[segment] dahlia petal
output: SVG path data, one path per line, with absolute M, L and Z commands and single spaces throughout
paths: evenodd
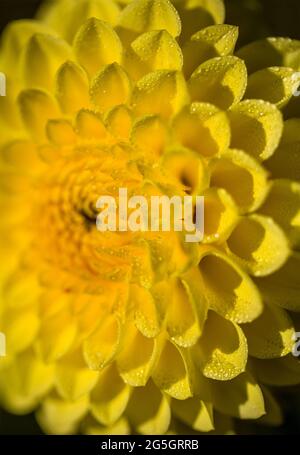
M 293 95 L 293 92 L 298 86 L 300 82 L 300 77 L 297 85 L 294 76 L 295 72 L 291 68 L 279 67 L 273 67 L 261 70 L 254 73 L 249 76 L 245 97 L 251 99 L 261 99 L 276 105 L 279 109 L 287 104 L 289 100 Z
M 71 58 L 72 54 L 72 50 L 67 43 L 62 40 L 51 35 L 41 34 L 34 34 L 30 39 L 25 49 L 22 64 L 22 70 L 25 88 L 39 88 L 51 91 L 54 87 L 54 84 L 56 72 L 63 62 Z
M 157 115 L 152 115 L 143 117 L 135 122 L 132 129 L 131 134 L 131 140 L 134 145 L 140 150 L 142 154 L 149 154 L 150 157 L 159 157 L 163 152 L 167 143 L 168 139 L 168 131 L 166 126 L 162 120 Z
M 250 156 L 240 150 L 228 150 L 223 156 L 211 162 L 211 186 L 215 186 L 220 188 L 224 188 L 232 197 L 238 207 L 240 212 L 243 213 L 256 210 L 263 202 L 267 195 L 269 188 L 267 180 L 267 172 L 259 163 Z
M 59 114 L 59 111 L 54 99 L 45 92 L 36 89 L 21 91 L 18 101 L 23 123 L 31 134 L 34 140 L 41 141 L 45 140 L 45 128 L 47 121 L 51 118 L 57 118 Z
M 99 373 L 88 369 L 82 357 L 81 352 L 75 351 L 61 358 L 56 364 L 55 369 L 56 385 L 56 389 L 60 396 L 66 400 L 75 401 L 87 394 L 88 394 L 95 385 L 98 379 Z
M 204 234 L 203 243 L 221 243 L 228 238 L 238 221 L 238 210 L 231 196 L 224 190 L 220 188 L 210 188 L 204 192 Z
M 182 69 L 183 61 L 181 50 L 176 40 L 165 30 L 155 30 L 143 34 L 133 41 L 125 57 L 125 65 L 131 77 L 136 81 L 146 74 L 153 71 L 161 69 L 179 71 Z
M 268 218 L 260 215 L 252 215 L 241 218 L 238 224 L 227 241 L 229 251 L 238 262 L 251 274 L 255 276 L 261 276 L 268 275 L 279 269 L 286 261 L 290 253 L 289 245 L 286 236 L 279 226 L 274 222 L 272 218 Z
M 21 269 L 11 273 L 8 279 L 3 282 L 2 289 L 2 294 L 5 299 L 5 308 L 11 308 L 14 310 L 19 310 L 28 306 L 30 306 L 36 303 L 41 293 L 41 288 L 39 284 L 37 274 Z
M 123 382 L 114 364 L 112 364 L 104 369 L 100 374 L 98 382 L 90 395 L 91 407 L 91 412 L 95 419 L 103 425 L 106 425 L 110 426 L 115 424 L 122 415 L 128 403 L 131 389 L 128 385 Z
M 238 27 L 225 24 L 220 24 L 216 25 L 212 25 L 203 29 L 192 35 L 190 39 L 183 48 L 184 64 L 184 73 L 186 77 L 189 77 L 200 64 L 209 59 L 220 56 L 225 56 L 233 53 L 238 36 Z
M 204 189 L 209 186 L 209 174 L 207 165 L 202 157 L 191 150 L 181 147 L 171 147 L 162 157 L 162 165 L 180 184 L 184 185 L 187 192 L 192 195 L 200 195 Z
M 208 303 L 203 294 L 202 282 L 202 278 L 199 269 L 196 267 L 190 267 L 188 271 L 181 275 L 181 280 L 193 309 L 196 314 L 198 330 L 202 333 L 207 316 L 208 307 Z
M 119 104 L 125 104 L 128 102 L 131 92 L 131 84 L 126 72 L 121 66 L 116 63 L 112 63 L 112 64 L 105 66 L 95 77 L 92 82 L 90 90 L 90 94 L 92 102 L 95 106 L 98 109 L 102 112 L 107 110 Z
M 204 432 L 208 432 L 214 429 L 213 412 L 212 404 L 204 402 L 197 398 L 193 397 L 183 401 L 179 400 L 172 399 L 171 403 L 172 411 L 177 418 L 184 423 L 190 427 L 197 431 Z
M 35 34 L 49 34 L 53 32 L 48 26 L 35 20 L 23 19 L 25 20 L 17 20 L 10 23 L 5 29 L 3 33 L 1 49 L 1 55 L 0 59 L 1 65 L 1 69 L 5 71 L 6 74 L 10 74 L 15 73 L 16 68 L 20 63 L 23 49 L 25 48 L 30 38 Z
M 238 56 L 245 61 L 249 73 L 252 73 L 261 69 L 273 66 L 278 66 L 291 67 L 297 71 L 300 67 L 300 41 L 279 37 L 273 38 L 271 37 L 251 43 L 241 48 L 237 53 Z
M 41 322 L 39 338 L 36 342 L 36 346 L 37 350 L 46 362 L 52 362 L 58 359 L 67 353 L 73 344 L 77 331 L 77 327 L 74 319 L 67 310 L 62 310 L 61 312 L 57 313 Z
M 171 415 L 169 401 L 165 395 L 154 385 L 152 381 L 149 381 L 145 387 L 134 388 L 126 411 L 129 421 L 133 427 L 138 433 L 146 435 L 157 435 L 164 434 L 168 429 L 170 422 Z
M 166 325 L 168 333 L 172 341 L 178 345 L 184 347 L 188 347 L 194 345 L 197 341 L 201 333 L 201 321 L 199 326 L 197 318 L 197 314 L 194 302 L 191 298 L 191 294 L 188 292 L 189 288 L 183 285 L 185 284 L 176 279 L 172 287 L 172 299 L 168 306 Z
M 260 100 L 245 100 L 232 108 L 229 113 L 232 134 L 231 147 L 241 149 L 258 159 L 265 160 L 271 156 L 279 143 L 283 129 L 283 123 L 281 114 L 276 107 L 267 102 Z
M 74 49 L 77 60 L 92 78 L 103 66 L 116 62 L 117 63 L 121 63 L 123 50 L 121 42 L 118 36 L 110 25 L 93 17 L 85 22 L 76 34 L 74 41 Z
M 183 27 L 180 39 L 184 43 L 193 34 L 199 30 L 213 24 L 223 24 L 225 17 L 225 8 L 223 0 L 187 0 L 182 2 L 181 0 L 173 0 L 174 3 L 179 13 Z
M 300 119 L 289 119 L 284 124 L 284 129 L 280 144 L 272 156 L 265 164 L 267 168 L 271 171 L 273 178 L 284 178 L 298 180 L 300 173 L 300 136 L 299 132 L 300 128 Z
M 30 412 L 36 407 L 38 401 L 53 386 L 54 380 L 54 371 L 53 366 L 45 365 L 35 356 L 30 349 L 17 356 L 9 367 L 2 373 L 0 378 L 1 388 L 1 402 L 9 411 L 18 414 L 22 414 Z
M 231 321 L 238 323 L 244 323 L 252 321 L 260 315 L 263 308 L 261 298 L 257 288 L 246 273 L 223 253 L 217 250 L 210 248 L 203 248 L 199 268 L 202 276 L 204 289 L 204 294 L 209 303 L 210 308 Z
M 122 341 L 122 350 L 118 355 L 116 361 L 119 373 L 125 383 L 135 387 L 144 386 L 147 382 L 152 371 L 157 355 L 157 340 L 143 336 L 134 325 L 126 324 L 126 332 Z
M 183 357 L 182 351 L 169 341 L 166 341 L 158 361 L 152 375 L 153 380 L 157 387 L 165 392 L 174 398 L 182 400 L 186 399 L 192 395 L 188 372 L 187 371 L 186 363 Z
M 140 116 L 152 114 L 159 114 L 164 118 L 168 118 L 180 110 L 184 105 L 188 103 L 189 99 L 185 80 L 181 72 L 164 70 L 158 70 L 148 74 L 138 81 L 133 92 L 132 101 L 133 108 L 136 115 Z
M 286 355 L 291 352 L 294 343 L 293 338 L 294 330 L 292 321 L 286 311 L 273 305 L 265 305 L 262 314 L 254 321 L 248 324 L 244 324 L 242 328 L 246 336 L 250 355 L 262 359 L 267 359 L 281 357 Z
M 50 141 L 57 145 L 61 145 L 61 146 L 74 144 L 76 140 L 76 136 L 73 128 L 70 122 L 61 119 L 53 120 L 49 120 L 46 126 L 47 135 Z
M 88 366 L 94 370 L 99 370 L 111 362 L 117 353 L 120 341 L 120 332 L 121 330 L 120 323 L 114 315 L 110 315 L 103 319 L 102 321 L 93 333 L 88 337 L 83 346 L 83 353 Z
M 63 112 L 73 115 L 80 109 L 89 107 L 89 89 L 87 76 L 82 68 L 75 63 L 70 61 L 67 61 L 59 68 L 56 77 L 56 88 L 55 93 L 58 101 Z
M 300 244 L 300 184 L 289 180 L 279 179 L 272 182 L 271 189 L 264 203 L 260 209 L 260 212 L 267 216 L 272 217 L 284 231 L 288 237 L 292 246 L 299 250 Z
M 289 386 L 296 385 L 300 383 L 300 366 L 299 362 L 296 358 L 291 355 L 290 355 L 277 359 L 266 360 L 260 359 L 252 359 L 252 365 L 258 380 L 264 384 L 272 386 Z
M 295 252 L 294 252 L 283 266 L 283 267 L 269 276 L 255 279 L 260 290 L 266 301 L 277 305 L 288 310 L 297 312 L 300 311 L 300 300 L 299 298 L 300 294 L 299 281 L 300 259 L 300 254 Z
M 120 418 L 116 423 L 110 426 L 102 426 L 92 421 L 89 421 L 83 424 L 83 433 L 87 435 L 130 435 L 131 433 L 129 424 L 127 419 L 125 418 Z
M 48 2 L 41 6 L 38 17 L 47 24 L 52 27 L 70 43 L 73 41 L 74 36 L 82 24 L 88 19 L 94 17 L 115 26 L 119 13 L 119 8 L 114 0 L 108 2 L 107 0 L 78 0 L 75 2 L 68 0 L 63 0 L 61 1 Z M 65 19 L 62 21 L 62 17 Z
M 135 324 L 139 331 L 146 337 L 150 338 L 155 337 L 159 334 L 160 330 L 161 322 L 161 316 L 159 310 L 153 297 L 149 291 L 142 287 L 137 285 L 131 285 L 132 293 L 132 301 L 134 302 L 135 310 L 134 316 L 135 318 Z
M 80 421 L 87 412 L 89 404 L 87 395 L 78 400 L 74 401 L 69 401 L 63 400 L 54 395 L 46 397 L 36 415 L 37 421 L 46 434 L 61 435 L 72 434 L 76 433 Z
M 212 311 L 208 313 L 208 317 L 205 323 L 203 333 L 196 348 L 199 356 L 199 360 L 204 376 L 208 378 L 220 381 L 227 381 L 232 379 L 245 371 L 248 356 L 247 343 L 246 339 L 242 331 L 238 325 L 227 320 Z
M 124 105 L 120 105 L 111 109 L 107 114 L 105 120 L 107 127 L 111 134 L 113 134 L 116 138 L 127 141 L 129 139 L 133 121 L 132 114 L 128 107 Z
M 1 152 L 3 159 L 9 164 L 20 171 L 25 173 L 32 174 L 40 172 L 43 167 L 37 151 L 37 146 L 29 141 L 22 140 L 24 141 L 16 141 L 11 143 L 3 148 Z
M 181 31 L 181 25 L 179 15 L 169 0 L 133 0 L 128 6 L 123 9 L 118 22 L 120 27 L 130 33 L 133 37 L 144 32 L 155 30 L 167 30 L 172 36 L 177 37 Z
M 36 338 L 40 327 L 40 321 L 37 312 L 36 306 L 31 306 L 21 309 L 12 309 L 5 312 L 3 316 L 4 325 L 2 329 L 6 337 L 7 351 L 10 353 L 14 353 L 21 352 L 28 348 L 32 344 Z
M 265 404 L 266 414 L 259 419 L 258 423 L 269 426 L 274 426 L 276 427 L 282 425 L 284 420 L 282 412 L 280 406 L 278 402 L 270 391 L 267 387 L 261 386 L 261 389 L 263 393 L 264 399 Z
M 194 102 L 190 105 L 185 107 L 175 118 L 173 122 L 173 126 L 175 139 L 179 141 L 184 146 L 192 149 L 205 156 L 209 156 L 222 153 L 229 147 L 230 141 L 230 126 L 226 114 L 211 104 Z
M 206 61 L 199 66 L 193 73 L 188 84 L 190 94 L 193 101 L 198 101 L 207 102 L 215 105 L 221 109 L 226 109 L 240 101 L 244 95 L 247 84 L 247 71 L 244 62 L 235 56 L 226 56 L 224 57 L 216 57 Z
M 223 382 L 213 383 L 213 403 L 217 410 L 220 412 L 233 417 L 244 419 L 257 419 L 265 414 L 265 408 L 263 395 L 259 386 L 249 372 L 245 372 L 232 380 Z
M 105 126 L 100 116 L 92 111 L 88 110 L 80 110 L 76 117 L 75 127 L 81 137 L 87 140 L 91 140 L 95 139 L 99 140 L 107 138 L 107 131 Z

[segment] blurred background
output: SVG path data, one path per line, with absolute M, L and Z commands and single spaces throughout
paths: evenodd
M 254 40 L 269 36 L 280 36 L 300 39 L 300 0 L 225 0 L 226 8 L 226 23 L 240 26 L 240 31 L 238 47 Z M 284 425 L 279 428 L 267 428 L 261 425 L 247 422 L 237 422 L 238 433 L 249 434 L 298 434 L 300 430 L 300 386 L 278 391 L 274 388 L 273 392 L 280 400 L 285 417 Z M 23 18 L 32 18 L 42 2 L 38 0 L 0 0 L 0 33 L 9 21 Z M 42 434 L 32 415 L 26 416 L 13 416 L 0 410 L 0 435 L 15 434 L 28 434 L 32 435 Z

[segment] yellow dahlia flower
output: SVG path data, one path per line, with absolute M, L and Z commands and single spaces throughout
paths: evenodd
M 253 419 L 273 426 L 281 422 L 281 410 L 268 387 L 300 383 L 300 365 L 291 352 L 300 309 L 300 119 L 299 98 L 293 97 L 296 71 L 300 70 L 300 42 L 281 38 L 258 41 L 234 53 L 238 27 L 223 24 L 225 9 L 221 0 L 125 0 L 53 0 L 43 6 L 37 20 L 22 20 L 9 24 L 2 37 L 0 68 L 7 77 L 7 96 L 0 99 L 1 184 L 0 188 L 1 272 L 0 330 L 7 336 L 7 356 L 0 359 L 0 398 L 3 408 L 20 415 L 36 410 L 38 422 L 46 433 L 126 434 L 131 433 L 153 434 L 195 432 L 232 433 L 234 418 Z M 116 195 L 120 187 L 127 187 L 130 194 L 159 195 L 200 195 L 205 197 L 205 235 L 202 243 L 188 244 L 179 232 L 98 232 L 96 228 L 96 202 L 100 195 Z

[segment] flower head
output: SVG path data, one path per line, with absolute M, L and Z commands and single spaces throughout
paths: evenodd
M 1 169 L 0 205 L 2 212 L 0 224 L 2 243 L 0 330 L 7 336 L 7 356 L 0 359 L 0 395 L 2 406 L 14 413 L 37 411 L 37 418 L 45 433 L 140 433 L 147 434 L 183 432 L 187 426 L 198 432 L 232 432 L 232 418 L 255 419 L 271 425 L 281 423 L 281 410 L 267 386 L 297 384 L 300 380 L 300 366 L 292 355 L 294 331 L 299 323 L 300 215 L 300 173 L 298 99 L 293 98 L 296 71 L 300 68 L 300 42 L 277 38 L 255 42 L 234 53 L 239 29 L 224 23 L 224 8 L 222 0 L 137 0 L 117 2 L 110 0 L 56 0 L 44 5 L 37 20 L 12 22 L 4 32 L 0 54 L 0 67 L 7 76 L 7 96 L 0 99 Z M 103 195 L 116 196 L 120 187 L 126 187 L 131 195 L 199 195 L 205 197 L 205 233 L 203 243 L 187 244 L 180 232 L 98 232 L 96 225 L 98 198 Z

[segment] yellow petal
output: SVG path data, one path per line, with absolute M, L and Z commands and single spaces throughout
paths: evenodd
M 97 384 L 91 393 L 90 399 L 91 403 L 91 412 L 97 421 L 104 425 L 113 425 L 122 415 L 128 403 L 130 395 L 130 387 L 123 382 L 114 364 L 105 368 L 101 373 Z
M 46 434 L 61 435 L 72 434 L 76 433 L 79 425 L 79 423 L 88 410 L 88 397 L 86 396 L 76 401 L 65 401 L 54 395 L 49 395 L 42 403 L 41 407 L 37 413 L 37 421 Z
M 237 55 L 246 62 L 247 67 L 250 73 L 265 68 L 273 66 L 280 66 L 291 67 L 297 71 L 300 67 L 300 41 L 292 40 L 289 38 L 284 38 L 278 37 L 276 38 L 268 38 L 253 42 L 243 47 L 238 51 Z
M 134 325 L 126 324 L 126 332 L 122 341 L 123 345 L 121 352 L 117 357 L 117 365 L 119 373 L 125 383 L 135 387 L 144 386 L 147 382 L 153 368 L 154 363 L 156 359 L 157 349 L 157 341 L 152 338 L 147 338 L 140 333 Z
M 64 62 L 72 57 L 72 51 L 68 44 L 62 40 L 51 35 L 41 34 L 35 34 L 30 39 L 25 50 L 22 63 L 24 82 L 25 88 L 39 88 L 51 91 L 54 87 L 55 77 L 56 72 L 63 62 Z
M 132 127 L 132 114 L 130 110 L 124 105 L 120 105 L 111 109 L 107 114 L 105 121 L 110 132 L 119 139 L 124 140 L 128 140 L 129 138 Z
M 265 305 L 262 314 L 254 321 L 249 324 L 246 324 L 242 327 L 247 339 L 249 350 L 249 354 L 257 358 L 266 359 L 280 357 L 284 356 L 291 352 L 294 343 L 293 338 L 294 330 L 292 321 L 288 315 L 287 312 L 273 305 Z
M 175 37 L 179 35 L 181 31 L 181 25 L 179 15 L 169 0 L 133 0 L 122 12 L 119 19 L 119 25 L 128 32 L 129 31 L 131 36 L 133 37 L 144 32 L 155 30 L 165 30 Z
M 119 347 L 120 339 L 120 323 L 114 315 L 110 315 L 100 323 L 96 329 L 88 338 L 84 343 L 83 352 L 86 361 L 90 369 L 99 370 L 105 366 L 112 361 L 116 354 Z
M 173 399 L 171 403 L 172 411 L 177 418 L 190 427 L 197 431 L 204 432 L 208 432 L 214 429 L 213 412 L 212 404 L 202 401 L 198 398 L 193 397 L 182 401 Z
M 300 82 L 300 77 L 297 85 L 294 74 L 298 75 L 291 68 L 279 67 L 272 67 L 261 70 L 254 73 L 249 77 L 245 97 L 251 99 L 262 99 L 276 105 L 279 108 L 283 107 L 293 95 L 294 90 L 297 89 Z
M 46 128 L 48 138 L 52 142 L 57 145 L 70 145 L 74 144 L 76 140 L 76 136 L 74 130 L 72 126 L 68 121 L 59 119 L 60 120 L 52 120 L 48 121 Z
M 139 116 L 153 114 L 158 114 L 165 118 L 167 118 L 179 111 L 184 105 L 188 103 L 189 99 L 185 80 L 182 73 L 175 71 L 159 70 L 148 74 L 138 81 L 133 93 L 132 101 L 134 112 Z
M 284 178 L 296 180 L 299 179 L 300 171 L 300 119 L 288 119 L 284 124 L 283 134 L 279 145 L 270 159 L 265 164 L 267 168 L 271 171 L 273 178 Z
M 198 195 L 202 194 L 203 190 L 209 186 L 209 174 L 207 165 L 202 157 L 191 150 L 181 147 L 174 147 L 167 151 L 162 157 L 162 165 L 164 169 L 174 177 L 178 183 L 184 185 L 186 193 L 193 195 Z
M 208 26 L 215 24 L 223 24 L 225 17 L 225 8 L 223 0 L 187 0 L 183 1 L 179 0 L 174 0 L 174 4 L 178 11 L 183 25 L 180 39 L 183 43 L 194 33 Z
M 73 41 L 74 36 L 82 24 L 89 18 L 94 17 L 103 21 L 107 22 L 113 26 L 116 24 L 119 13 L 119 8 L 114 0 L 109 1 L 105 0 L 77 0 L 76 2 L 68 0 L 61 0 L 59 1 L 47 2 L 43 4 L 39 12 L 38 17 L 44 22 L 52 27 L 70 43 Z
M 242 331 L 238 325 L 227 320 L 212 311 L 210 311 L 204 326 L 204 330 L 199 342 L 195 348 L 198 355 L 199 362 L 202 370 L 205 377 L 221 381 L 227 381 L 233 379 L 245 370 L 248 352 L 246 339 Z
M 188 285 L 187 287 L 180 280 L 176 280 L 172 287 L 173 292 L 172 299 L 168 305 L 166 325 L 167 325 L 167 330 L 172 341 L 178 345 L 184 347 L 192 346 L 196 343 L 201 333 L 202 327 L 201 320 L 198 324 L 197 313 L 194 301 L 189 291 Z
M 165 395 L 154 385 L 152 381 L 149 381 L 145 387 L 135 388 L 130 399 L 126 413 L 131 424 L 138 433 L 146 435 L 156 435 L 165 434 L 169 427 L 171 414 L 169 402 Z
M 226 114 L 211 104 L 194 102 L 190 105 L 185 107 L 175 118 L 173 122 L 173 127 L 175 134 L 175 138 L 183 145 L 196 151 L 205 156 L 209 156 L 222 153 L 229 147 L 230 141 L 230 126 Z
M 300 247 L 300 185 L 297 181 L 283 180 L 275 180 L 272 184 L 271 189 L 265 201 L 260 210 L 264 215 L 272 217 L 282 228 L 289 239 L 291 245 L 297 249 Z
M 41 325 L 39 338 L 36 343 L 36 346 L 38 351 L 46 362 L 53 362 L 67 353 L 71 347 L 74 341 L 76 335 L 77 329 L 75 321 L 67 310 L 62 310 L 62 311 L 42 321 Z
M 89 393 L 96 383 L 97 382 L 99 373 L 88 369 L 82 357 L 81 352 L 75 351 L 69 354 L 68 354 L 59 360 L 56 365 L 56 388 L 59 394 L 66 400 L 76 400 Z
M 143 117 L 134 123 L 131 133 L 131 140 L 134 145 L 138 148 L 141 158 L 146 158 L 148 154 L 150 158 L 156 158 L 160 156 L 163 152 L 167 144 L 168 140 L 168 132 L 167 128 L 165 124 L 159 117 L 160 116 L 152 115 Z
M 257 419 L 265 414 L 264 398 L 261 389 L 252 376 L 247 372 L 230 381 L 219 382 L 213 384 L 213 403 L 217 410 L 233 417 L 244 419 Z
M 280 269 L 269 276 L 257 278 L 256 282 L 264 297 L 270 303 L 278 305 L 291 311 L 300 311 L 300 302 L 299 298 L 300 294 L 299 280 L 300 266 L 300 253 L 293 253 L 284 265 Z
M 261 165 L 249 155 L 239 150 L 228 150 L 223 156 L 211 162 L 211 186 L 215 186 L 220 188 L 224 188 L 232 197 L 239 209 L 240 213 L 257 210 L 256 209 L 261 205 L 265 198 L 269 189 L 267 178 L 267 173 Z
M 204 236 L 203 243 L 221 243 L 228 238 L 238 221 L 238 210 L 231 196 L 225 190 L 218 188 L 210 188 L 204 192 Z
M 225 56 L 233 53 L 238 36 L 238 28 L 235 26 L 224 24 L 220 24 L 207 27 L 194 34 L 183 48 L 184 62 L 184 73 L 188 78 L 198 66 L 205 61 L 214 57 L 221 56 Z
M 83 423 L 83 434 L 90 435 L 130 435 L 131 431 L 128 420 L 125 418 L 120 418 L 116 423 L 110 426 L 104 426 L 100 425 L 92 419 L 88 419 L 88 421 Z
M 256 158 L 264 160 L 271 156 L 279 143 L 283 129 L 282 115 L 276 107 L 268 103 L 261 100 L 246 100 L 233 107 L 229 113 L 232 135 L 231 146 L 245 151 Z
M 258 290 L 247 274 L 224 254 L 216 250 L 209 248 L 205 248 L 201 253 L 201 260 L 199 266 L 203 281 L 204 289 L 204 294 L 208 302 L 210 308 L 226 318 L 238 323 L 250 322 L 261 314 L 262 308 L 261 298 Z
M 149 72 L 162 69 L 167 70 L 181 70 L 183 63 L 183 59 L 180 47 L 175 39 L 165 30 L 155 30 L 143 34 L 133 41 L 126 55 L 126 68 L 133 79 L 137 80 Z
M 106 127 L 105 126 L 100 115 L 92 111 L 83 109 L 78 112 L 76 117 L 75 126 L 78 133 L 81 137 L 87 140 L 102 140 L 106 139 L 107 135 Z
M 150 338 L 155 337 L 159 334 L 161 322 L 161 316 L 156 304 L 155 300 L 150 292 L 144 288 L 140 286 L 136 285 L 131 285 L 132 292 L 132 296 L 131 298 L 135 306 L 135 324 L 139 331 L 146 337 Z
M 85 22 L 76 34 L 74 41 L 74 49 L 77 60 L 86 70 L 91 77 L 104 66 L 115 62 L 117 63 L 121 63 L 122 55 L 122 45 L 118 36 L 110 25 L 93 17 Z
M 244 62 L 235 56 L 226 56 L 224 57 L 216 57 L 201 64 L 193 73 L 189 81 L 189 90 L 193 101 L 198 101 L 207 102 L 215 105 L 222 109 L 226 109 L 239 102 L 242 98 L 245 92 L 247 84 L 247 71 Z
M 227 242 L 228 247 L 230 252 L 236 260 L 252 274 L 256 276 L 261 276 L 268 275 L 279 269 L 286 261 L 290 252 L 289 245 L 284 233 L 278 225 L 274 222 L 272 218 L 268 218 L 260 215 L 253 215 L 241 218 L 238 224 L 233 231 Z
M 118 63 L 113 63 L 106 66 L 97 74 L 92 82 L 90 92 L 92 103 L 102 112 L 107 110 L 119 104 L 126 104 L 129 99 L 131 91 L 131 83 L 124 69 Z
M 166 341 L 152 376 L 153 379 L 158 388 L 164 391 L 171 396 L 177 399 L 183 400 L 186 399 L 192 395 L 189 377 L 184 359 L 179 349 L 175 347 L 175 345 L 168 341 Z
M 75 63 L 67 60 L 58 70 L 56 78 L 56 96 L 63 112 L 73 115 L 80 109 L 89 107 L 89 92 L 87 75 L 82 68 Z
M 58 117 L 59 111 L 54 99 L 53 99 L 45 92 L 36 89 L 32 90 L 26 90 L 20 93 L 18 101 L 22 118 L 24 124 L 31 134 L 34 139 L 40 141 L 45 138 L 45 128 L 46 124 L 49 119 Z

